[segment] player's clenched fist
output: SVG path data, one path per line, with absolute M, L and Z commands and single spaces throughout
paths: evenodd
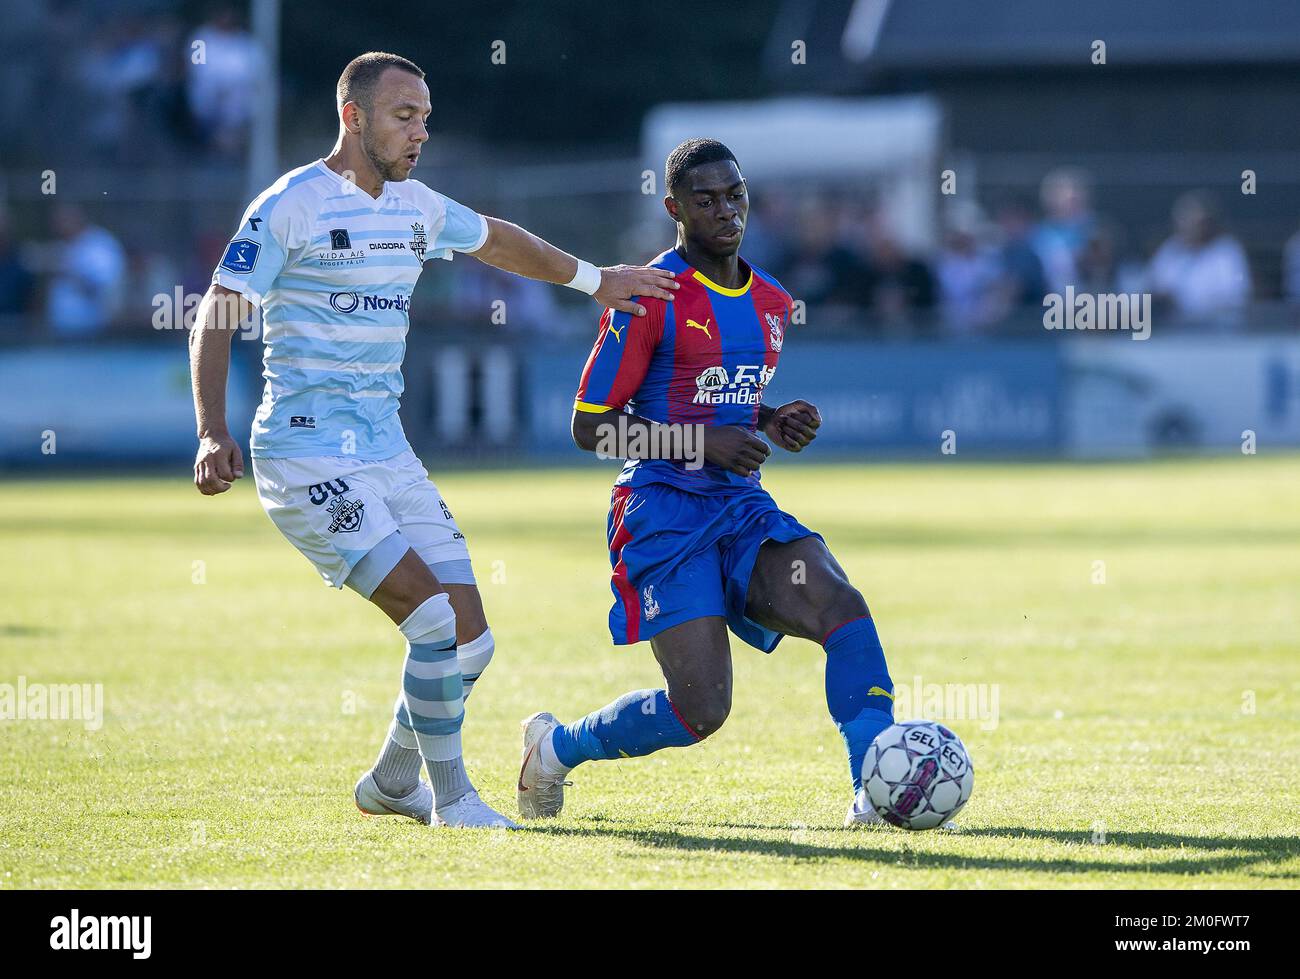
M 810 403 L 800 399 L 785 404 L 775 409 L 764 427 L 764 431 L 771 440 L 791 452 L 799 452 L 814 439 L 822 420 L 818 409 Z
M 214 495 L 224 492 L 230 488 L 234 480 L 242 477 L 244 469 L 241 450 L 236 442 L 228 435 L 218 436 L 205 436 L 201 438 L 194 468 L 194 480 L 197 488 L 203 495 Z
M 766 442 L 740 425 L 705 428 L 703 435 L 703 452 L 705 460 L 744 477 L 748 477 L 761 466 L 772 450 Z
M 668 269 L 620 265 L 601 269 L 601 284 L 592 297 L 602 305 L 638 316 L 645 316 L 646 310 L 642 305 L 630 301 L 632 297 L 655 298 L 671 301 L 674 293 L 679 287 L 675 280 L 675 274 Z

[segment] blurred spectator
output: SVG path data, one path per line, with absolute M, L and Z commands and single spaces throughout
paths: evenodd
M 15 316 L 27 310 L 32 296 L 34 281 L 32 275 L 20 259 L 9 233 L 7 213 L 0 209 L 0 316 Z
M 1047 289 L 1042 261 L 1033 246 L 1034 214 L 1028 203 L 1020 197 L 1007 197 L 996 206 L 995 219 L 1001 234 L 1001 243 L 999 254 L 1001 299 L 1006 308 L 1013 309 L 1026 306 L 1041 307 Z
M 187 90 L 189 105 L 202 137 L 208 145 L 224 155 L 235 156 L 245 145 L 259 83 L 264 74 L 261 50 L 252 35 L 241 27 L 236 12 L 228 6 L 216 6 L 207 21 L 196 30 L 189 43 L 190 59 Z
M 123 16 L 101 26 L 92 33 L 90 53 L 80 64 L 79 79 L 83 87 L 83 98 L 94 110 L 87 112 L 87 134 L 94 142 L 99 152 L 119 155 L 136 148 L 140 140 L 153 141 L 159 134 L 155 121 L 147 117 L 164 86 L 164 66 L 177 38 L 167 32 L 168 20 L 140 16 Z
M 997 253 L 980 245 L 978 222 L 975 215 L 969 213 L 953 221 L 935 265 L 944 330 L 952 336 L 967 336 L 983 333 L 999 316 L 997 292 L 1001 271 Z
M 1079 258 L 1079 271 L 1076 289 L 1091 293 L 1139 293 L 1145 288 L 1145 272 L 1141 262 L 1127 257 L 1124 233 L 1112 223 L 1101 221 L 1095 226 Z
M 784 236 L 788 236 L 790 231 L 790 208 L 788 198 L 778 187 L 774 186 L 752 196 L 750 209 L 745 227 L 744 246 L 744 256 L 760 268 L 771 271 L 782 268 L 785 261 L 786 242 Z
M 936 300 L 934 279 L 925 263 L 907 253 L 894 235 L 882 231 L 875 236 L 867 270 L 867 285 L 871 310 L 874 317 L 889 325 L 914 324 L 918 315 L 926 314 L 934 308 Z
M 809 305 L 858 303 L 865 304 L 866 269 L 862 258 L 839 242 L 836 216 L 833 210 L 820 201 L 815 201 L 797 212 L 794 234 L 798 236 L 788 253 L 787 262 L 779 276 L 791 295 Z
M 53 212 L 54 229 L 61 241 L 48 289 L 47 316 L 50 327 L 57 336 L 71 338 L 91 336 L 102 332 L 108 327 L 120 306 L 126 269 L 125 254 L 116 239 L 107 230 L 90 224 L 81 210 L 74 205 L 61 204 Z
M 1071 168 L 1062 168 L 1046 174 L 1041 185 L 1041 201 L 1045 216 L 1033 233 L 1033 245 L 1043 265 L 1047 284 L 1051 291 L 1062 293 L 1067 286 L 1076 284 L 1078 258 L 1092 233 L 1095 220 L 1091 210 L 1089 181 L 1082 171 Z
M 1282 287 L 1284 299 L 1292 305 L 1300 305 L 1300 229 L 1287 240 L 1284 247 L 1282 274 L 1283 280 Z
M 1251 286 L 1248 264 L 1242 246 L 1222 229 L 1217 202 L 1206 192 L 1193 191 L 1180 196 L 1173 206 L 1174 234 L 1163 243 L 1152 258 L 1148 271 L 1151 292 L 1158 301 L 1166 303 L 1178 316 L 1191 320 L 1235 323 L 1250 298 Z

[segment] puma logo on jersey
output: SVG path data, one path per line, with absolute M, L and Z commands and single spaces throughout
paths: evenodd
M 621 342 L 621 334 L 627 327 L 628 323 L 625 323 L 622 328 L 615 329 L 613 321 L 611 317 L 608 327 L 609 332 L 613 334 L 618 342 Z
M 701 330 L 712 340 L 709 328 L 711 322 L 711 318 L 706 320 L 705 324 L 701 324 L 691 318 L 687 318 L 687 326 Z

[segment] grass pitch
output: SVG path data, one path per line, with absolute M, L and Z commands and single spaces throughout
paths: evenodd
M 949 718 L 975 759 L 976 789 L 955 834 L 839 830 L 848 795 L 844 750 L 823 703 L 821 649 L 790 638 L 770 658 L 734 641 L 736 705 L 725 729 L 699 747 L 578 769 L 563 819 L 519 834 L 463 834 L 357 814 L 350 786 L 372 760 L 387 724 L 403 657 L 397 631 L 353 593 L 330 591 L 261 513 L 249 477 L 223 498 L 203 499 L 183 479 L 12 481 L 0 486 L 0 683 L 103 683 L 106 718 L 97 732 L 76 721 L 0 720 L 0 887 L 751 887 L 1296 887 L 1300 866 L 1295 817 L 1300 803 L 1300 459 L 1237 458 L 1100 466 L 914 465 L 828 468 L 774 459 L 764 480 L 781 505 L 821 532 L 872 606 L 898 684 L 970 684 L 997 697 L 997 722 Z M 470 702 L 465 730 L 468 768 L 487 801 L 512 814 L 520 717 L 544 707 L 566 720 L 659 678 L 647 644 L 615 651 L 604 623 L 610 599 L 603 524 L 612 472 L 599 467 L 562 471 L 433 474 L 468 538 L 499 652 Z

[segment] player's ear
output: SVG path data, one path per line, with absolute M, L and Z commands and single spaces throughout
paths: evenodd
M 346 102 L 340 111 L 341 119 L 345 128 L 349 133 L 356 134 L 360 133 L 362 111 L 359 105 L 354 101 Z
M 671 218 L 675 221 L 679 221 L 679 206 L 677 201 L 670 195 L 666 195 L 663 199 L 664 206 Z

